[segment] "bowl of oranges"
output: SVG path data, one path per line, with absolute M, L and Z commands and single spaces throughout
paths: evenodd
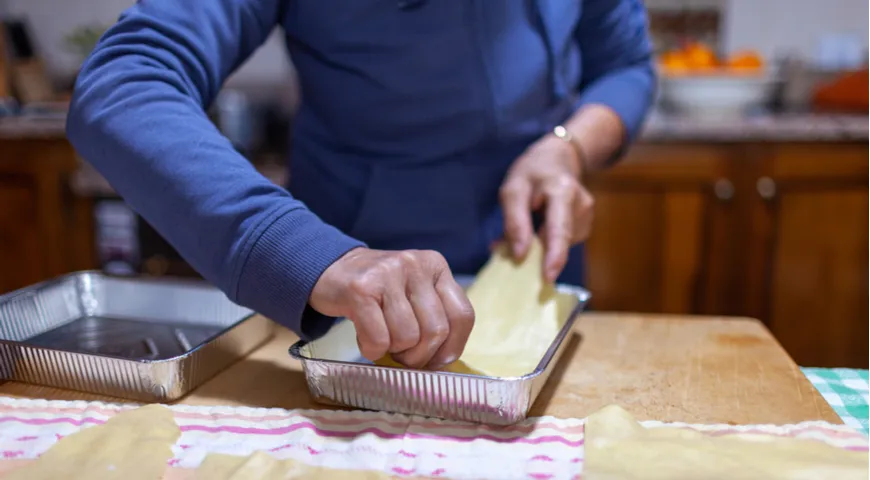
M 711 49 L 700 43 L 691 43 L 679 49 L 664 52 L 660 57 L 658 63 L 661 80 L 660 98 L 663 104 L 679 113 L 694 116 L 741 116 L 752 110 L 765 104 L 772 94 L 775 80 L 769 73 L 761 56 L 755 51 L 740 51 L 725 57 L 718 56 Z

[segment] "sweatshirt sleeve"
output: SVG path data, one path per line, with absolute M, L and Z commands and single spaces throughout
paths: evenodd
M 108 30 L 80 71 L 67 122 L 67 135 L 79 154 L 97 169 L 135 210 L 161 233 L 202 276 L 225 292 L 230 299 L 285 325 L 304 337 L 315 336 L 327 330 L 331 320 L 315 314 L 301 321 L 311 291 L 322 272 L 338 258 L 361 243 L 326 224 L 293 197 L 258 173 L 246 159 L 237 153 L 206 116 L 205 109 L 217 95 L 225 78 L 267 39 L 279 19 L 284 0 L 139 0 Z
M 641 0 L 584 0 L 584 7 L 576 32 L 582 55 L 582 77 L 577 107 L 588 104 L 600 104 L 610 107 L 620 118 L 627 132 L 626 145 L 634 140 L 639 133 L 653 101 L 657 84 L 655 71 L 652 62 L 652 49 L 647 27 L 647 14 Z

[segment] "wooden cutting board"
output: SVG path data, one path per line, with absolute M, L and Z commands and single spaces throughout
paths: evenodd
M 679 421 L 697 423 L 757 424 L 763 423 L 784 424 L 812 420 L 841 423 L 840 419 L 760 322 L 752 319 L 588 313 L 582 316 L 562 358 L 533 408 L 532 414 L 581 418 L 608 404 L 620 404 L 641 420 Z M 287 350 L 296 337 L 282 328 L 274 340 L 208 382 L 178 403 L 198 405 L 234 405 L 256 407 L 305 408 L 326 408 L 311 402 L 300 365 L 288 356 Z M 120 401 L 116 399 L 56 389 L 9 382 L 0 386 L 0 395 L 50 399 Z

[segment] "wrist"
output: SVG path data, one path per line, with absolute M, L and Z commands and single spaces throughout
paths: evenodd
M 560 144 L 562 149 L 566 152 L 565 156 L 571 159 L 571 167 L 577 178 L 580 178 L 587 170 L 587 157 L 584 148 L 578 138 L 571 133 L 568 129 L 561 125 L 557 125 L 548 137 L 555 139 Z

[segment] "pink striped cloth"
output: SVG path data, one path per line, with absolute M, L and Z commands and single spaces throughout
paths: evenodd
M 352 469 L 379 470 L 399 476 L 421 476 L 460 479 L 578 479 L 583 463 L 583 419 L 534 418 L 510 427 L 494 427 L 383 413 L 266 409 L 231 407 L 199 407 L 179 405 L 170 407 L 183 434 L 173 449 L 175 455 L 169 465 L 186 469 L 196 468 L 208 453 L 248 455 L 256 451 L 267 451 L 279 458 L 291 458 L 309 464 Z M 60 438 L 92 425 L 100 424 L 116 413 L 133 406 L 101 403 L 13 399 L 0 397 L 0 451 L 3 459 L 34 459 L 49 448 Z M 757 432 L 793 437 L 818 439 L 843 448 L 868 451 L 867 438 L 848 427 L 820 422 L 807 422 L 796 425 L 778 426 L 765 425 L 747 426 L 670 424 L 716 433 Z M 661 426 L 661 422 L 643 422 L 648 426 Z

